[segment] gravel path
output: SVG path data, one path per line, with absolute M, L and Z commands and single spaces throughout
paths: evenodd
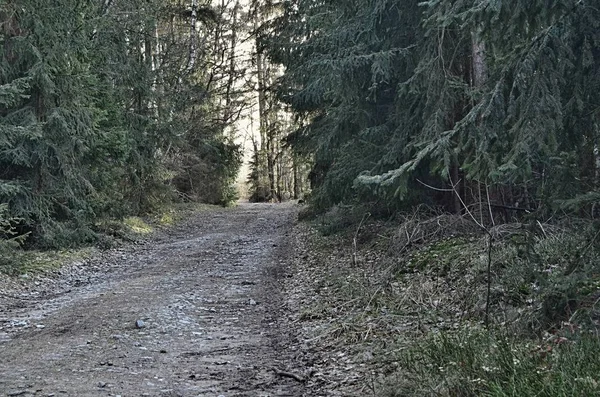
M 243 204 L 234 209 L 216 210 L 198 214 L 183 225 L 139 247 L 110 252 L 75 269 L 77 275 L 51 289 L 41 284 L 11 298 L 5 291 L 0 300 L 0 395 L 13 396 L 226 396 L 302 396 L 305 391 L 297 380 L 276 374 L 273 368 L 283 370 L 294 368 L 286 348 L 291 338 L 278 320 L 283 300 L 279 286 L 286 273 L 287 253 L 295 211 L 292 205 L 259 205 Z

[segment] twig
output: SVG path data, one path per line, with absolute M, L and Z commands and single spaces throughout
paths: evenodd
M 459 193 L 456 189 L 456 187 L 460 181 L 455 185 L 450 178 L 451 185 L 453 186 L 454 191 L 468 215 L 470 216 L 474 223 L 478 225 L 488 236 L 488 247 L 487 270 L 487 293 L 486 297 L 485 320 L 485 327 L 489 329 L 489 319 L 491 296 L 491 276 L 492 254 L 492 249 L 493 237 L 489 229 L 482 224 L 478 222 L 466 205 Z
M 383 286 L 384 285 L 380 285 L 373 294 L 370 299 L 364 311 L 367 312 L 365 311 L 369 310 L 371 304 L 379 292 L 382 290 Z
M 272 369 L 275 373 L 276 375 L 293 379 L 301 383 L 302 383 L 306 382 L 306 378 L 302 376 L 295 373 L 280 370 L 274 367 Z
M 355 233 L 353 240 L 353 251 L 352 258 L 353 266 L 357 266 L 357 242 L 359 233 L 362 226 L 366 219 L 372 215 L 368 212 L 364 214 L 362 219 Z
M 453 190 L 460 202 L 463 207 L 469 216 L 477 226 L 478 226 L 483 230 L 488 233 L 489 233 L 487 229 L 485 226 L 478 222 L 460 195 L 460 192 L 455 188 L 461 183 L 460 179 L 455 185 L 450 178 L 450 182 Z
M 367 340 L 369 335 L 372 330 L 372 326 L 369 326 L 368 330 L 367 331 L 364 336 L 363 340 L 365 341 Z
M 486 188 L 486 193 L 487 199 L 488 209 L 490 216 L 491 223 L 493 227 L 496 227 L 493 213 L 491 203 L 488 183 L 486 182 L 485 186 Z
M 427 184 L 418 179 L 416 179 L 419 183 L 428 188 L 439 192 L 454 192 L 456 191 L 454 187 L 450 189 L 446 188 L 437 188 L 433 186 Z
M 590 242 L 581 253 L 583 253 L 593 246 L 596 240 L 600 235 L 600 231 L 595 235 Z
M 492 254 L 492 245 L 493 241 L 492 234 L 486 230 L 488 237 L 488 247 L 487 270 L 487 289 L 486 304 L 485 321 L 485 325 L 487 329 L 489 326 L 490 298 L 491 300 L 491 276 Z
M 544 238 L 548 238 L 548 236 L 542 224 L 538 219 L 537 221 L 536 221 L 544 236 Z
M 483 224 L 479 223 L 467 206 L 456 188 L 460 182 L 460 181 L 455 185 L 450 177 L 450 182 L 453 190 L 461 204 L 469 216 L 477 226 L 478 226 L 487 234 L 488 238 L 487 278 L 487 294 L 486 298 L 485 319 L 485 327 L 489 329 L 489 320 L 491 297 L 491 276 L 492 254 L 492 249 L 493 237 L 489 229 L 484 226 Z
M 483 204 L 481 188 L 481 182 L 479 181 L 477 181 L 478 187 L 479 200 L 480 206 L 479 210 L 480 218 L 480 222 L 483 226 L 485 224 L 483 218 Z
M 529 214 L 535 211 L 534 209 L 522 208 L 523 207 L 510 206 L 499 204 L 490 203 L 489 205 L 494 208 L 504 209 L 509 210 L 520 212 L 524 212 L 528 214 Z

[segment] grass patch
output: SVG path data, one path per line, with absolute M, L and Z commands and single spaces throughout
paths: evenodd
M 99 245 L 103 247 L 111 247 L 117 244 L 121 241 L 132 242 L 142 240 L 152 235 L 157 229 L 161 229 L 173 227 L 189 218 L 197 213 L 207 211 L 216 208 L 216 206 L 192 203 L 180 203 L 162 207 L 153 213 L 143 217 L 127 217 L 122 220 L 108 219 L 96 223 L 95 230 L 102 236 Z
M 110 248 L 125 242 L 132 242 L 142 240 L 152 235 L 157 229 L 173 227 L 196 213 L 212 209 L 216 206 L 191 204 L 178 204 L 162 208 L 154 214 L 146 217 L 129 217 L 122 220 L 108 219 L 98 221 L 93 228 L 98 237 L 95 241 L 96 246 L 103 248 Z M 58 269 L 67 264 L 86 259 L 96 250 L 92 247 L 64 250 L 23 250 L 18 243 L 7 240 L 0 240 L 0 273 L 15 276 L 27 274 L 38 274 Z M 4 225 L 0 221 L 0 226 Z
M 161 226 L 171 226 L 175 224 L 175 218 L 173 213 L 171 212 L 166 212 L 162 214 L 161 214 L 159 219 L 158 222 Z
M 130 229 L 133 233 L 141 236 L 145 236 L 154 233 L 154 228 L 141 218 L 137 217 L 128 217 L 123 220 L 123 224 Z
M 511 396 L 534 397 L 591 396 L 600 394 L 600 360 L 594 359 L 600 351 L 600 340 L 594 335 L 585 335 L 577 340 L 555 339 L 540 343 L 527 342 L 510 336 L 473 328 L 464 328 L 460 332 L 434 334 L 399 355 L 400 370 L 384 387 L 382 395 L 389 397 L 410 396 L 452 396 L 469 397 L 481 396 L 506 397 Z
M 10 259 L 3 260 L 0 267 L 0 272 L 12 276 L 19 276 L 27 274 L 35 275 L 48 272 L 59 269 L 67 264 L 87 259 L 95 252 L 94 248 L 87 248 L 52 251 L 30 251 L 14 250 Z
M 148 217 L 148 223 L 162 227 L 171 227 L 187 219 L 191 216 L 197 213 L 204 212 L 217 208 L 221 210 L 225 207 L 198 203 L 175 203 L 168 206 L 163 206 Z
M 478 239 L 472 238 L 468 239 L 463 237 L 452 237 L 437 241 L 418 249 L 414 250 L 408 257 L 405 270 L 435 272 L 441 275 L 445 275 L 462 268 L 461 264 L 472 262 L 476 255 L 480 253 L 481 249 Z

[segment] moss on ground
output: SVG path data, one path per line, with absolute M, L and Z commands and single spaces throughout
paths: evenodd
M 139 235 L 144 236 L 154 233 L 154 228 L 144 220 L 138 217 L 128 217 L 123 220 L 123 224 L 127 227 L 134 233 Z
M 473 258 L 477 256 L 481 251 L 481 247 L 477 239 L 460 237 L 452 237 L 431 243 L 413 251 L 409 255 L 405 265 L 410 269 L 417 271 L 421 271 L 425 270 L 446 273 L 450 272 L 454 268 L 464 268 L 466 264 L 473 262 Z

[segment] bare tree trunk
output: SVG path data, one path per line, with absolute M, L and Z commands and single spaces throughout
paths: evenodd
M 300 193 L 300 185 L 298 167 L 298 159 L 296 154 L 294 152 L 293 157 L 293 195 L 294 199 L 299 199 Z
M 235 68 L 236 64 L 235 62 L 237 50 L 237 34 L 238 12 L 240 5 L 238 0 L 235 4 L 232 14 L 231 41 L 230 45 L 229 60 L 230 61 L 229 68 L 229 73 L 226 91 L 226 108 L 228 112 L 230 112 L 229 108 L 231 103 L 231 92 L 233 88 L 235 81 L 236 70 Z
M 475 87 L 479 87 L 483 85 L 487 79 L 487 68 L 485 60 L 485 43 L 481 39 L 479 32 L 472 34 L 472 80 L 473 78 L 472 85 Z
M 152 76 L 151 90 L 154 92 L 156 88 L 156 82 L 155 67 L 153 50 L 154 44 L 154 37 L 157 27 L 156 21 L 152 21 L 146 28 L 146 31 L 144 37 L 144 57 L 146 69 Z M 156 111 L 156 104 L 154 101 L 154 95 L 150 98 L 148 98 L 147 105 L 147 113 L 148 115 L 155 111 Z
M 197 59 L 197 50 L 198 52 L 196 27 L 197 23 L 197 0 L 192 0 L 191 20 L 190 31 L 190 45 L 188 65 L 187 69 L 190 73 L 195 66 Z
M 453 194 L 453 201 L 454 211 L 457 215 L 462 213 L 462 204 L 460 194 L 460 171 L 458 163 L 458 159 L 455 158 L 451 167 L 451 178 L 450 182 L 453 190 L 456 194 Z
M 274 151 L 275 153 L 273 134 L 274 136 L 274 132 L 271 128 L 267 135 L 266 149 L 267 151 L 267 166 L 269 185 L 269 191 L 271 198 L 276 191 L 275 172 L 275 166 Z
M 472 33 L 472 63 L 471 67 L 472 71 L 471 75 L 473 79 L 471 83 L 474 88 L 478 88 L 484 85 L 487 79 L 487 67 L 485 57 L 485 44 L 481 38 L 480 30 Z M 487 176 L 486 178 L 485 187 L 487 203 L 487 207 L 489 211 L 490 222 L 493 226 L 494 220 L 493 212 L 490 205 L 490 190 L 487 181 Z M 483 218 L 484 208 L 484 203 L 482 197 L 482 188 L 478 182 L 478 187 L 480 205 L 481 225 L 485 225 Z
M 276 192 L 277 197 L 280 202 L 283 201 L 284 197 L 283 196 L 285 191 L 284 178 L 284 159 L 280 157 L 276 163 L 276 170 L 277 168 L 276 179 L 277 183 L 276 184 Z
M 596 144 L 594 146 L 595 170 L 595 183 L 598 184 L 600 183 L 600 146 Z
M 259 120 L 259 128 L 261 140 L 261 151 L 260 162 L 257 166 L 260 174 L 263 174 L 263 170 L 265 170 L 263 160 L 266 156 L 266 162 L 267 180 L 272 181 L 271 175 L 272 177 L 271 169 L 272 171 L 271 143 L 269 137 L 269 125 L 266 107 L 265 78 L 264 61 L 264 57 L 259 48 L 258 38 L 255 46 L 257 50 L 256 55 L 258 90 Z M 269 189 L 266 194 L 267 198 L 271 198 L 274 190 L 274 183 L 269 183 L 264 189 Z M 258 28 L 258 21 L 255 21 L 255 28 Z

